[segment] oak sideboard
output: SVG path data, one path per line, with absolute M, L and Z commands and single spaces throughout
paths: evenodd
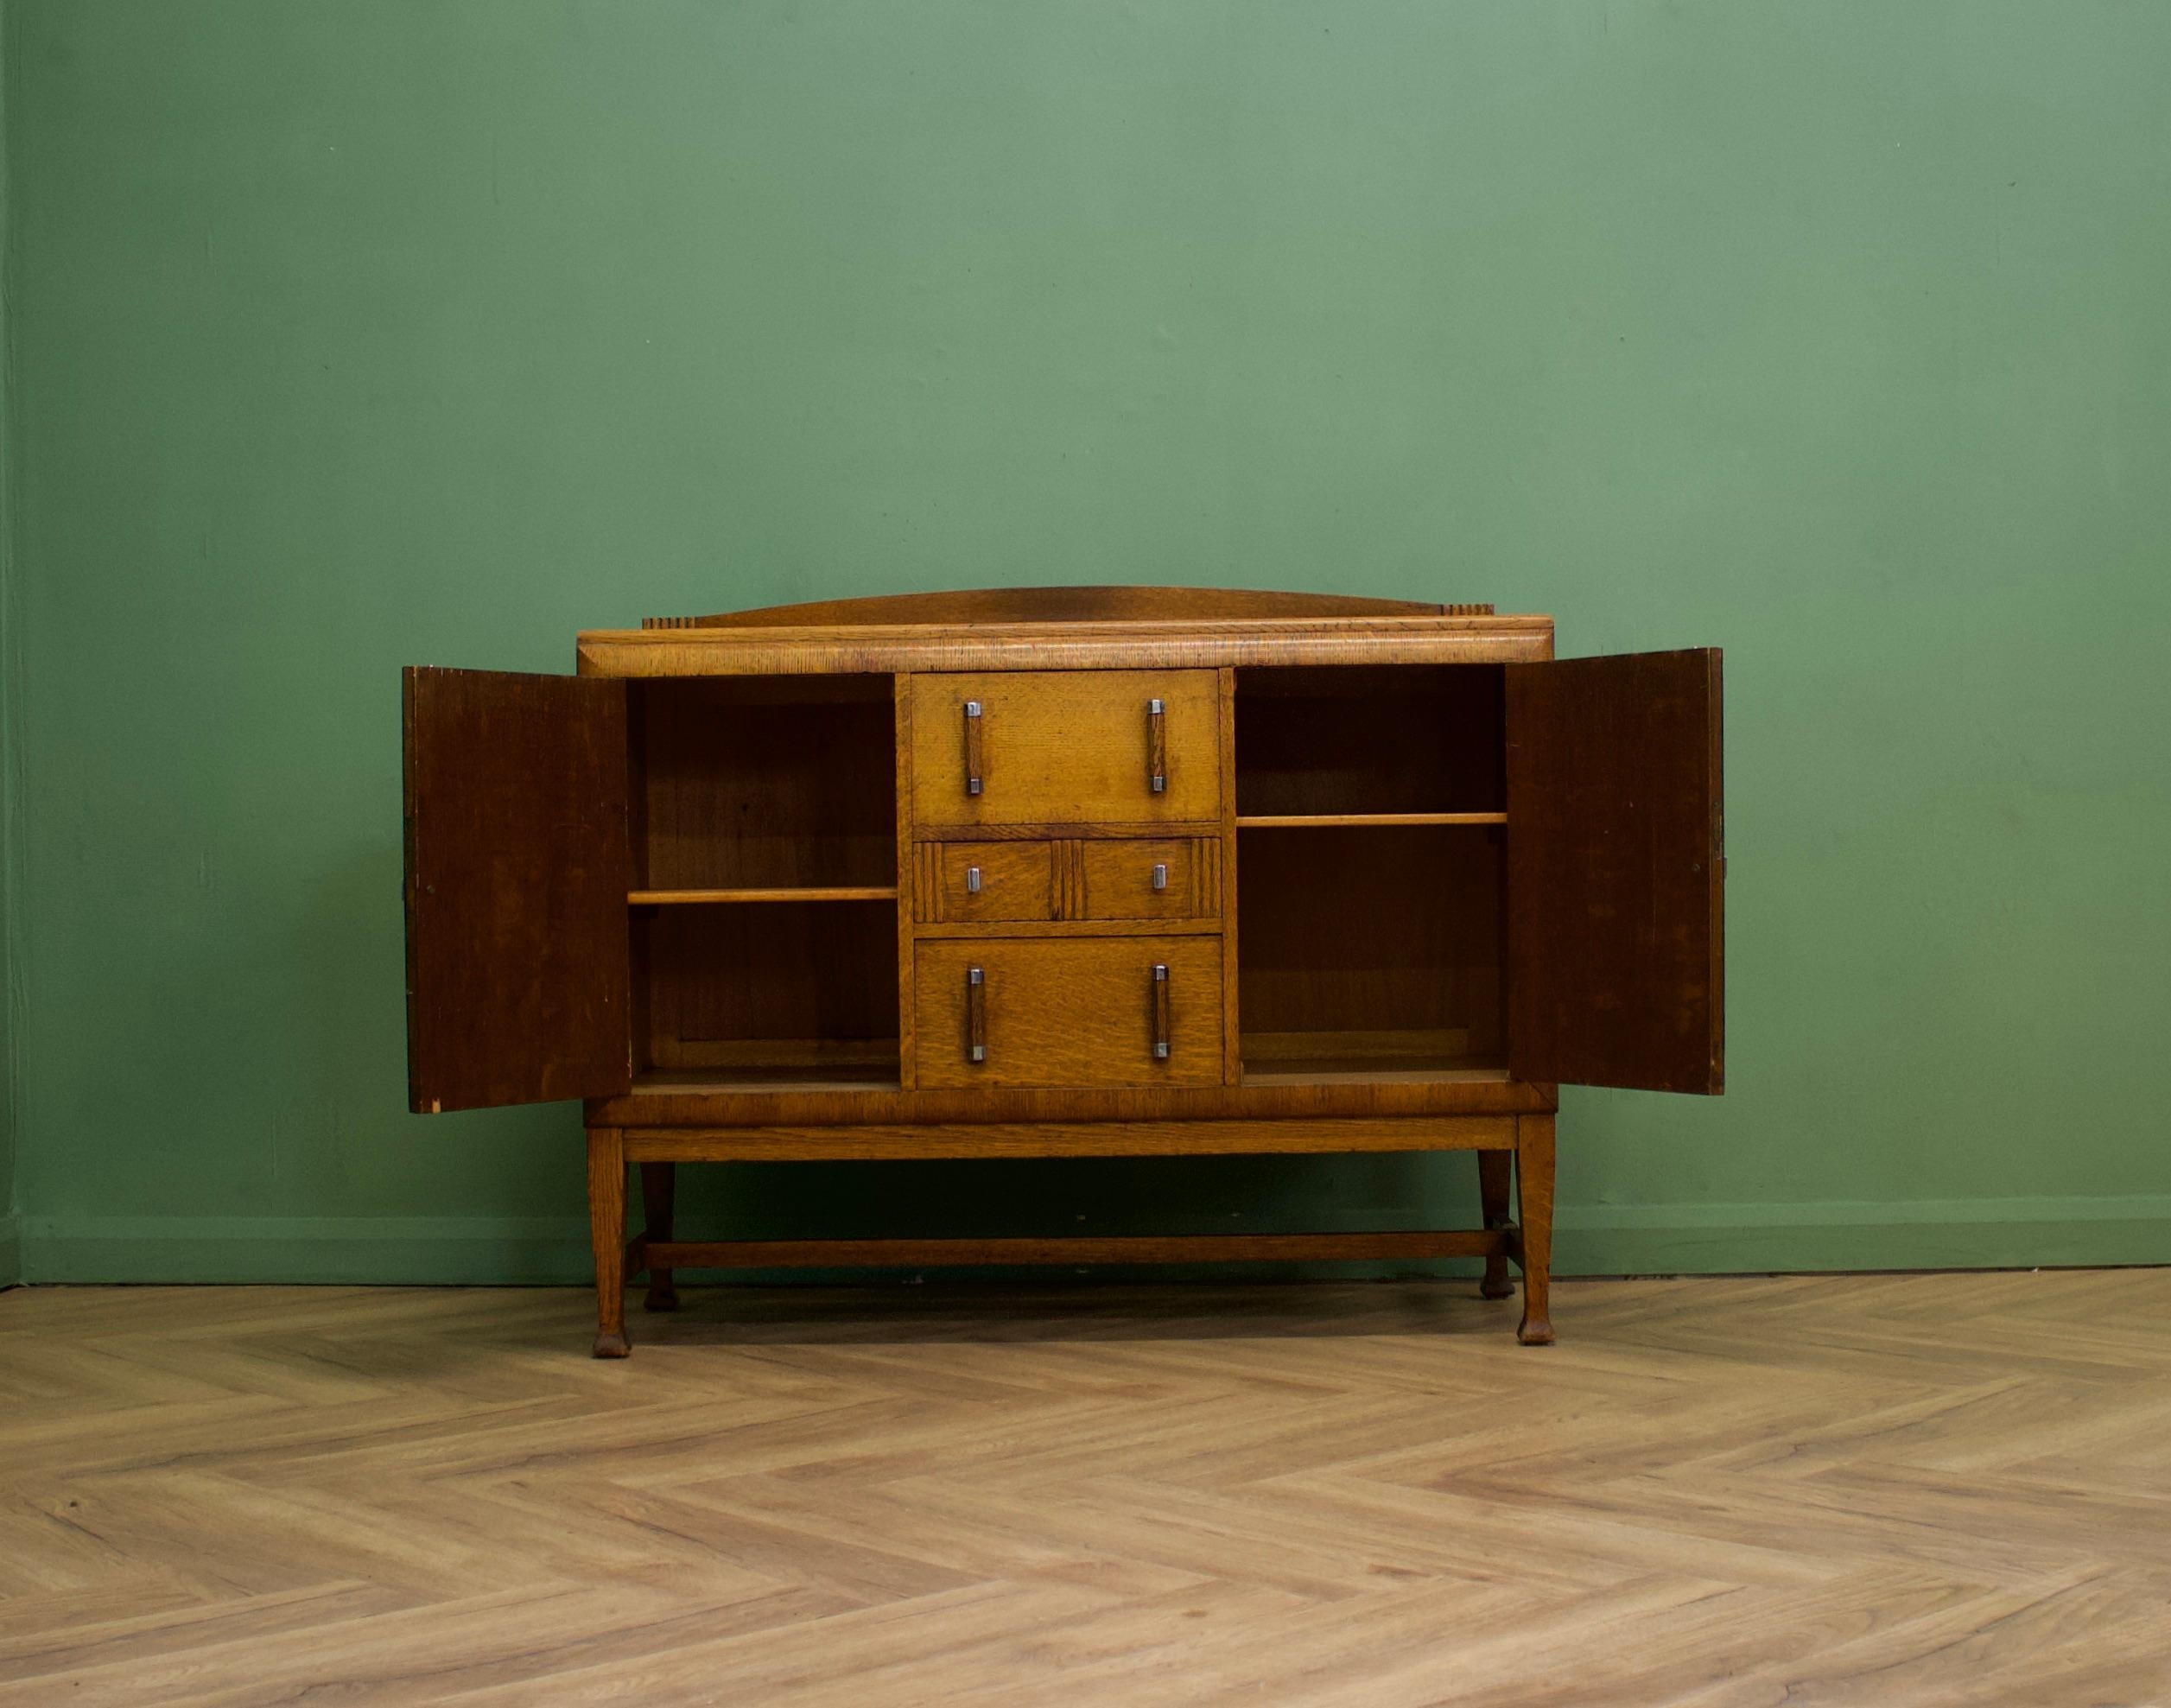
M 1723 1083 L 1721 655 L 1711 649 L 1557 661 L 1552 619 L 1470 606 L 1192 588 L 1085 587 L 897 595 L 680 619 L 581 634 L 570 676 L 410 668 L 403 680 L 409 1094 L 418 1113 L 584 1098 L 600 1357 L 625 1355 L 625 1285 L 644 1271 L 650 1309 L 674 1306 L 676 1269 L 1482 1257 L 1484 1297 L 1508 1297 L 1511 1262 L 1523 1275 L 1522 1342 L 1546 1343 L 1558 1085 L 1717 1093 Z M 680 1162 L 1272 1154 L 1450 1150 L 1477 1153 L 1477 1227 L 1461 1230 L 854 1241 L 682 1240 L 672 1225 Z M 639 1165 L 642 1229 L 627 1239 L 627 1165 Z

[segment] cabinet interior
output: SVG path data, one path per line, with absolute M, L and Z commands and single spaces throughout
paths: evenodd
M 629 898 L 635 1075 L 650 1084 L 894 1085 L 899 1078 L 896 895 L 895 718 L 892 679 L 886 676 L 669 679 L 632 683 L 629 706 L 631 824 L 635 889 Z
M 1237 811 L 1239 817 L 1497 813 L 1505 810 L 1504 673 L 1498 665 L 1254 668 L 1237 671 L 1235 730 Z
M 1500 1075 L 1505 1066 L 1505 809 L 1504 675 L 1498 665 L 1412 669 L 1260 669 L 1238 671 L 1235 726 L 1240 1055 L 1245 1083 Z

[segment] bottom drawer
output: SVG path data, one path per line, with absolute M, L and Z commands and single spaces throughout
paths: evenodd
M 1216 937 L 924 940 L 916 948 L 913 981 L 917 1083 L 921 1087 L 1126 1087 L 1219 1084 L 1222 1076 L 1222 943 Z

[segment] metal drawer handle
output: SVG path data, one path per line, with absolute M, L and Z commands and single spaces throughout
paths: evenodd
M 1168 867 L 1165 862 L 1157 862 L 1152 867 L 1151 886 L 1154 892 L 1165 892 L 1168 885 Z
M 1165 704 L 1163 699 L 1151 698 L 1147 705 L 1149 786 L 1152 792 L 1158 794 L 1165 791 L 1167 764 L 1166 753 Z
M 1167 965 L 1157 963 L 1152 968 L 1152 1053 L 1155 1059 L 1166 1060 L 1171 1057 L 1170 1028 L 1170 972 Z
M 974 1064 L 984 1063 L 987 1057 L 985 992 L 984 975 L 981 967 L 973 966 L 968 968 L 967 995 L 967 1042 L 968 1060 Z
M 968 866 L 966 875 L 966 889 L 968 893 L 976 894 L 981 893 L 982 887 L 982 876 L 981 868 L 977 865 Z
M 977 700 L 968 700 L 963 703 L 966 791 L 968 796 L 978 797 L 983 791 L 982 707 Z

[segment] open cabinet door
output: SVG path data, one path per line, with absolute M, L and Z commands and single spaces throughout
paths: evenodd
M 627 725 L 625 683 L 612 679 L 410 668 L 403 672 L 407 962 L 410 1108 L 426 1113 L 623 1093 L 630 1087 Z
M 1518 1079 L 1711 1094 L 1723 1089 L 1723 847 L 1721 752 L 1721 653 L 1714 649 L 1507 665 L 1509 1067 Z

